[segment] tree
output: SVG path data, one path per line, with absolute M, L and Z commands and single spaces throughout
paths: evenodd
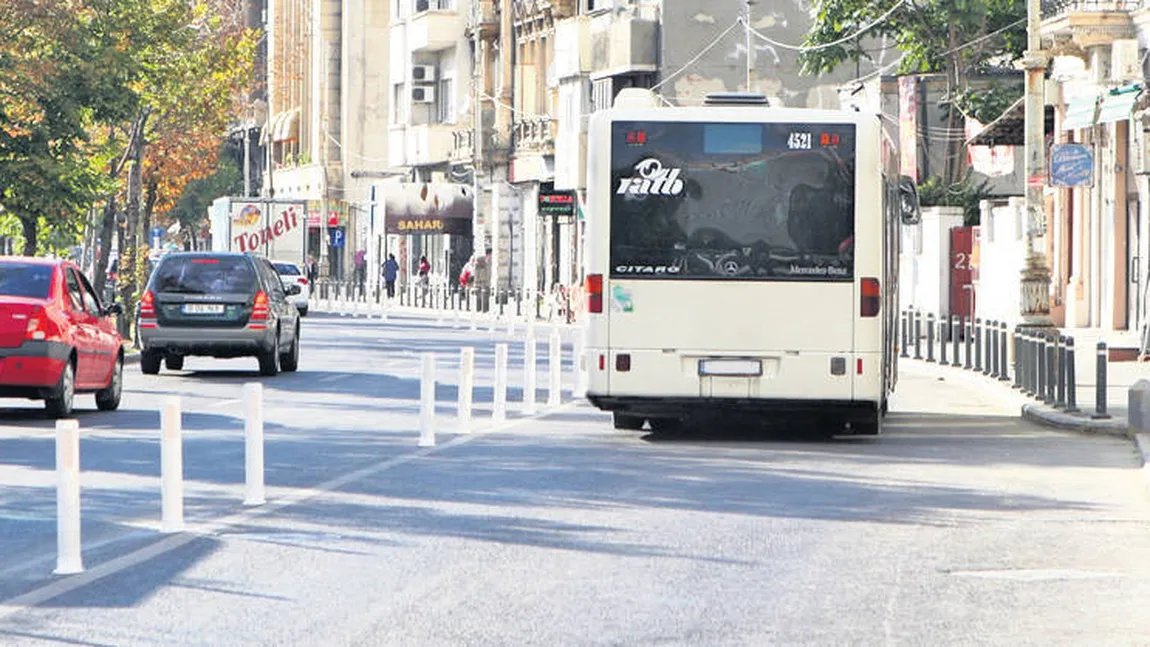
M 980 93 L 971 91 L 968 82 L 970 74 L 1013 64 L 1020 59 L 1026 44 L 1026 6 L 1023 0 L 888 0 L 875 3 L 865 0 L 821 0 L 812 26 L 807 34 L 799 61 L 803 73 L 814 74 L 832 71 L 841 64 L 870 58 L 868 47 L 874 48 L 875 39 L 884 37 L 896 44 L 903 54 L 897 74 L 943 73 L 947 79 L 946 116 L 950 132 L 955 132 L 959 108 L 983 113 Z M 961 181 L 963 144 L 955 137 L 944 176 L 951 182 Z M 869 25 L 864 37 L 850 38 Z
M 74 227 L 76 214 L 84 212 L 104 186 L 99 152 L 88 140 L 89 129 L 96 123 L 120 120 L 135 109 L 138 97 L 131 87 L 142 71 L 127 55 L 123 35 L 114 29 L 120 0 L 58 0 L 50 3 L 33 0 L 10 0 L 0 6 L 0 63 L 0 206 L 21 222 L 25 254 L 36 254 L 41 228 Z

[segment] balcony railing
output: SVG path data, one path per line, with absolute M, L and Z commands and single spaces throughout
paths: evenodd
M 555 123 L 549 115 L 541 115 L 523 118 L 515 123 L 513 134 L 516 148 L 523 150 L 541 150 L 553 147 L 554 143 L 554 131 Z
M 474 131 L 471 129 L 458 129 L 453 131 L 453 147 L 451 156 L 452 160 L 457 162 L 470 161 L 474 154 Z
M 1150 4 L 1147 0 L 1041 0 L 1040 7 L 1042 20 L 1047 20 L 1058 18 L 1073 12 L 1111 12 L 1134 11 Z

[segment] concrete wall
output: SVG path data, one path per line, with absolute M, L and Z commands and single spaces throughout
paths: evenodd
M 976 237 L 979 258 L 975 281 L 976 303 L 976 316 L 985 320 L 1005 321 L 1012 327 L 1020 321 L 1020 273 L 1025 261 L 1024 201 L 1021 197 L 1008 200 L 983 201 L 981 221 Z
M 917 309 L 927 313 L 949 315 L 949 266 L 950 228 L 963 226 L 962 209 L 950 207 L 929 207 L 923 209 L 922 220 L 918 225 L 901 227 L 903 237 L 900 258 L 900 310 Z

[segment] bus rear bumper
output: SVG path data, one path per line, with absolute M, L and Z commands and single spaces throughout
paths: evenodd
M 841 419 L 847 421 L 872 419 L 877 415 L 881 415 L 879 402 L 856 400 L 802 400 L 792 399 L 649 397 L 596 395 L 589 393 L 586 398 L 595 406 L 601 410 L 648 418 L 704 419 L 711 418 L 745 418 L 755 420 L 777 416 L 804 416 Z

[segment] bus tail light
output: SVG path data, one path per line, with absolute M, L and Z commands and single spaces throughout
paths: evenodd
M 603 276 L 600 274 L 589 274 L 586 278 L 586 289 L 588 296 L 588 312 L 598 314 L 603 313 Z
M 863 278 L 861 281 L 861 290 L 860 317 L 875 317 L 879 315 L 881 303 L 881 287 L 878 278 Z

